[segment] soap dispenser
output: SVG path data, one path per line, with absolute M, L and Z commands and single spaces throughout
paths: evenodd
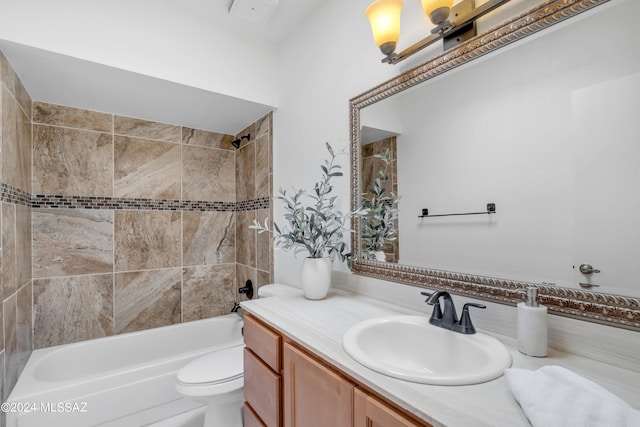
M 538 303 L 538 288 L 531 287 L 527 289 L 526 300 L 517 304 L 517 338 L 518 350 L 522 353 L 530 356 L 541 357 L 547 356 L 548 352 L 547 319 L 547 307 Z

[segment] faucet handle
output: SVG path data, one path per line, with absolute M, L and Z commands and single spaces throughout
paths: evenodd
M 464 304 L 462 314 L 459 322 L 457 326 L 458 331 L 465 334 L 475 334 L 476 332 L 475 328 L 472 323 L 469 312 L 469 307 L 474 307 L 484 309 L 487 307 L 483 304 L 471 303 Z
M 421 296 L 422 295 L 429 297 L 424 301 L 427 303 L 434 306 L 429 322 L 434 325 L 440 325 L 442 321 L 443 315 L 441 307 L 439 301 L 439 295 L 434 302 L 433 297 L 435 293 L 425 292 L 421 292 Z

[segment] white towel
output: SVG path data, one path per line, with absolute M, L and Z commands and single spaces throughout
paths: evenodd
M 640 427 L 640 411 L 634 409 L 628 404 L 600 386 L 568 370 L 558 366 L 546 366 L 535 371 L 520 369 L 505 369 L 505 375 L 514 396 L 520 405 L 524 413 L 534 427 Z

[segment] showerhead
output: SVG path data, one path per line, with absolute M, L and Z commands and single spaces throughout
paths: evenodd
M 241 144 L 242 140 L 245 139 L 248 141 L 250 140 L 250 134 L 246 134 L 235 140 L 230 143 L 237 149 L 239 149 Z

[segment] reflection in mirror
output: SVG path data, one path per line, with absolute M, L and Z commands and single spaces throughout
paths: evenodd
M 396 137 L 392 136 L 381 139 L 377 135 L 372 142 L 362 146 L 362 161 L 361 165 L 363 189 L 362 196 L 362 207 L 366 210 L 366 214 L 361 216 L 361 252 L 364 259 L 373 260 L 381 262 L 398 262 L 398 209 L 396 160 L 397 156 Z
M 640 58 L 637 54 L 640 37 L 633 29 L 636 17 L 640 15 L 640 2 L 632 0 L 612 0 L 607 3 L 438 76 L 390 96 L 380 96 L 357 107 L 360 140 L 353 143 L 355 155 L 361 156 L 360 190 L 370 186 L 371 171 L 365 161 L 372 149 L 371 139 L 394 142 L 397 168 L 393 183 L 401 202 L 398 216 L 397 261 L 408 270 L 423 267 L 425 276 L 445 276 L 445 272 L 460 272 L 473 277 L 463 280 L 473 282 L 475 277 L 496 277 L 493 287 L 524 282 L 550 288 L 565 288 L 634 297 L 640 297 L 640 228 L 636 223 L 640 205 L 640 169 L 636 163 L 640 156 Z M 419 218 L 423 208 L 434 214 L 479 211 L 492 201 L 500 208 L 495 215 Z M 513 301 L 518 294 L 503 294 L 503 301 Z M 370 268 L 363 264 L 355 266 L 354 272 Z M 590 273 L 580 265 L 592 265 Z

